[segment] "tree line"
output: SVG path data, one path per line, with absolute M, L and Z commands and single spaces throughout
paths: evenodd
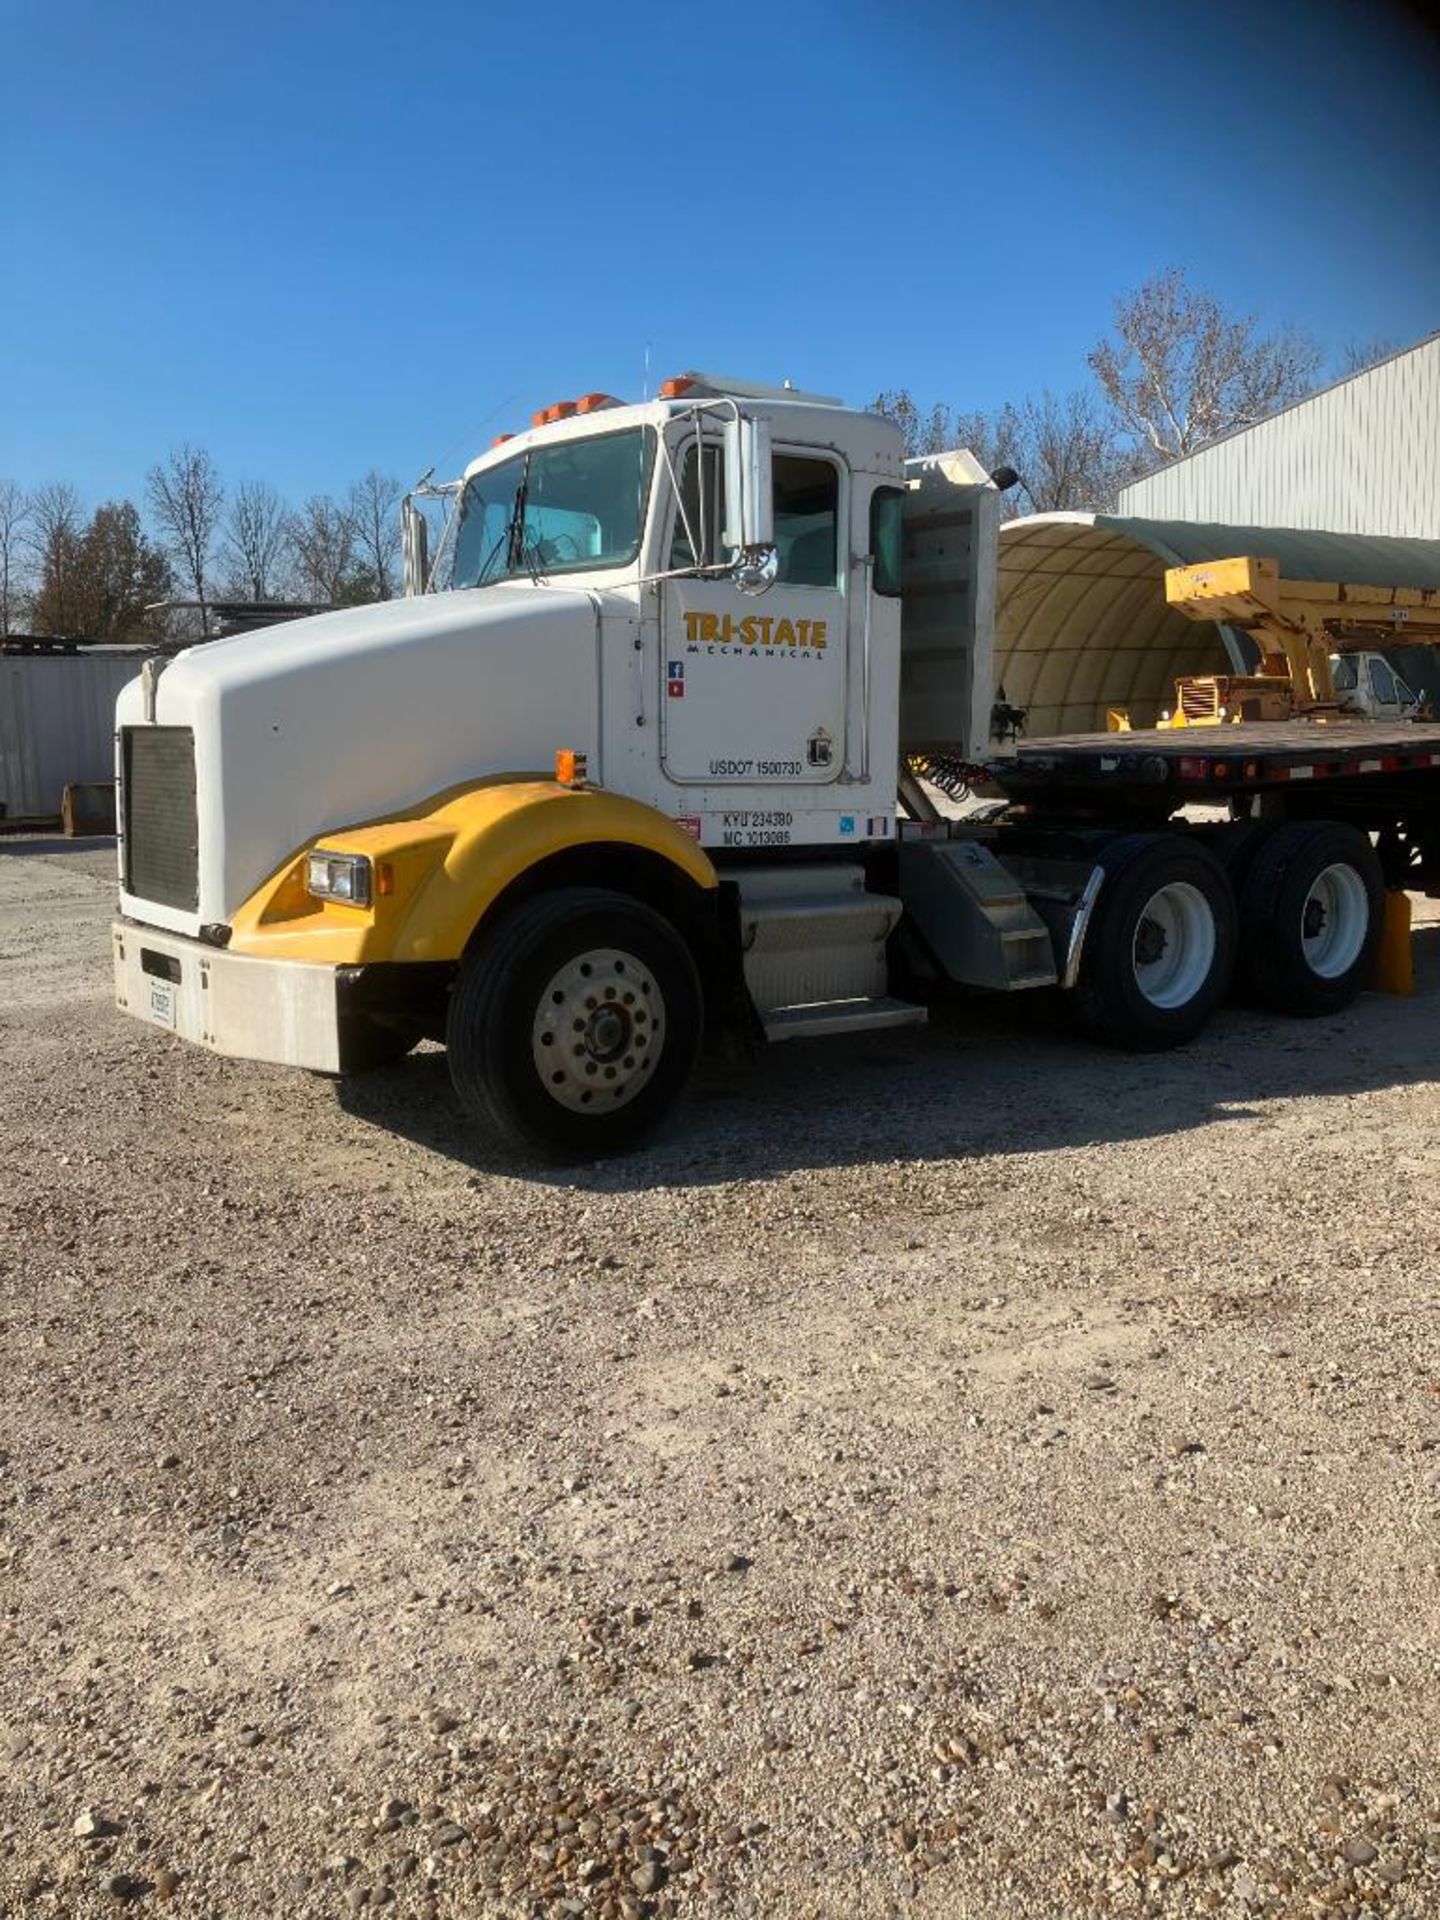
M 88 512 L 75 486 L 58 480 L 26 490 L 12 480 L 0 479 L 0 635 L 22 631 L 93 642 L 203 637 L 214 631 L 217 602 L 288 601 L 320 606 L 345 606 L 392 598 L 400 587 L 400 482 L 372 468 L 341 497 L 314 495 L 295 508 L 264 481 L 245 480 L 228 488 L 208 451 L 186 444 L 148 471 L 143 512 L 129 499 L 106 501 Z
M 1235 429 L 1249 426 L 1314 391 L 1322 376 L 1323 353 L 1317 341 L 1295 327 L 1264 334 L 1254 316 L 1228 312 L 1214 295 L 1192 287 L 1182 269 L 1170 269 L 1116 301 L 1113 330 L 1086 355 L 1087 379 L 1067 392 L 1042 391 L 987 411 L 918 403 L 907 388 L 883 391 L 871 405 L 900 424 L 910 456 L 967 447 L 992 474 L 1008 466 L 1015 475 L 1017 512 L 1101 510 L 1112 505 L 1119 488 Z M 1398 350 L 1397 342 L 1375 340 L 1347 345 L 1335 376 L 1355 373 Z
M 108 501 L 87 513 L 74 486 L 57 481 L 28 490 L 0 478 L 0 634 L 23 630 L 93 641 L 166 638 L 211 633 L 215 602 L 283 600 L 343 606 L 391 598 L 399 587 L 401 483 L 373 469 L 341 496 L 315 495 L 293 508 L 267 483 L 248 479 L 228 488 L 208 451 L 185 444 L 149 471 L 144 494 L 148 520 L 131 500 Z M 1117 300 L 1113 328 L 1086 356 L 1087 380 L 1063 394 L 1045 390 L 987 411 L 919 403 L 905 387 L 882 392 L 871 404 L 900 424 L 911 456 L 966 446 L 990 472 L 1013 469 L 1017 511 L 1104 509 L 1126 483 L 1236 428 L 1248 426 L 1313 391 L 1321 376 L 1323 353 L 1311 336 L 1291 327 L 1263 334 L 1254 316 L 1228 312 L 1214 295 L 1191 287 L 1183 270 L 1171 269 Z M 1354 373 L 1397 350 L 1396 342 L 1376 341 L 1348 345 L 1336 373 Z M 157 602 L 183 600 L 184 610 L 155 611 Z

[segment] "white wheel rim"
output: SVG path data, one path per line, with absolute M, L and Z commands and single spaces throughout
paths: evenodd
M 1368 895 L 1361 875 L 1348 863 L 1335 863 L 1322 870 L 1311 886 L 1302 912 L 1302 948 L 1308 967 L 1320 978 L 1335 979 L 1349 971 L 1361 954 L 1369 928 L 1370 910 Z
M 571 1111 L 589 1113 L 611 1112 L 631 1102 L 652 1076 L 662 1050 L 666 1008 L 655 976 L 631 953 L 606 948 L 579 953 L 553 976 L 541 997 L 532 1026 L 532 1053 L 538 1076 L 552 1098 Z
M 1210 974 L 1216 947 L 1216 932 L 1213 912 L 1203 892 L 1188 882 L 1174 882 L 1157 890 L 1147 903 L 1137 923 L 1132 952 L 1134 976 L 1141 993 L 1152 1006 L 1165 1011 L 1186 1006 L 1200 992 Z

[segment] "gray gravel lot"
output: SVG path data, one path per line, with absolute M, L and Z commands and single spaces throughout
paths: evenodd
M 997 1916 L 1434 1913 L 1440 1908 L 1440 1340 L 1435 1297 L 1440 928 L 1428 914 L 1415 999 L 1368 998 L 1333 1024 L 1275 1023 L 1232 1010 L 1186 1053 L 1142 1060 L 1090 1053 L 1041 1008 L 974 1003 L 919 1034 L 780 1050 L 749 1073 L 712 1063 L 672 1130 L 642 1156 L 560 1176 L 506 1163 L 470 1137 L 436 1050 L 351 1084 L 214 1059 L 112 1012 L 107 968 L 113 851 L 103 844 L 0 840 L 0 1913 L 79 1916 L 162 1906 L 191 1915 Z

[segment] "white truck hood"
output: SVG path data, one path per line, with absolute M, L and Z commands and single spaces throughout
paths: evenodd
M 197 795 L 198 907 L 194 913 L 145 901 L 125 892 L 122 855 L 122 911 L 151 923 L 187 933 L 228 919 L 280 864 L 315 836 L 402 809 L 454 784 L 498 772 L 547 771 L 559 748 L 573 747 L 598 760 L 600 613 L 598 597 L 581 590 L 501 585 L 343 610 L 198 646 L 178 656 L 159 676 L 153 723 L 193 730 Z M 147 725 L 140 679 L 123 689 L 116 708 L 119 728 Z

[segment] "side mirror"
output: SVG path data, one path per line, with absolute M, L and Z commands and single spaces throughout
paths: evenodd
M 770 423 L 742 414 L 726 420 L 723 440 L 726 489 L 726 526 L 723 536 L 725 546 L 735 554 L 732 577 L 740 592 L 761 594 L 774 583 L 778 570 L 778 558 L 774 545 Z
M 429 577 L 428 540 L 428 526 L 412 496 L 408 495 L 403 499 L 401 512 L 404 590 L 407 598 L 425 594 Z

